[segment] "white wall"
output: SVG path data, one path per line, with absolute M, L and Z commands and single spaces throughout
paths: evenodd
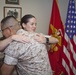
M 5 4 L 5 0 L 0 0 L 0 22 L 1 20 L 4 16 L 3 8 L 4 6 L 15 7 L 22 7 L 22 16 L 29 13 L 34 15 L 35 17 L 36 15 L 37 21 L 37 32 L 38 32 L 41 33 L 39 32 L 46 34 L 48 33 L 48 30 L 50 19 L 52 7 L 52 1 L 54 0 L 18 0 L 20 1 L 20 5 L 15 5 Z M 66 15 L 67 11 L 68 3 L 69 0 L 58 0 L 58 1 L 60 12 L 62 19 L 63 23 L 65 24 Z

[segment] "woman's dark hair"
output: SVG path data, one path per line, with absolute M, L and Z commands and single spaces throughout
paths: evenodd
M 27 24 L 28 23 L 30 18 L 34 18 L 36 17 L 30 14 L 26 14 L 28 15 L 24 15 L 21 19 L 21 20 L 20 24 L 23 29 L 24 29 L 22 25 L 23 23 Z

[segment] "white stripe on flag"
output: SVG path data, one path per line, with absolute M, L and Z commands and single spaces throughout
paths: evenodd
M 70 54 L 65 46 L 63 46 L 63 51 L 67 58 L 68 58 L 70 65 L 70 67 L 74 74 L 76 75 L 76 68 L 74 66 L 72 61 L 70 57 Z M 70 45 L 71 51 L 73 55 L 74 60 L 76 61 L 76 53 L 75 53 L 72 45 L 70 41 Z M 69 39 L 66 33 L 66 36 L 64 36 L 68 38 L 65 38 L 65 40 Z M 68 69 L 65 70 L 68 72 Z M 63 63 L 63 62 L 62 61 L 62 63 Z M 63 65 L 64 67 L 64 64 Z M 65 63 L 65 65 L 66 65 L 66 64 Z M 66 68 L 66 67 L 65 66 L 65 68 Z
M 70 71 L 68 66 L 64 59 L 62 59 L 62 64 L 66 70 L 68 74 L 69 75 L 70 75 Z

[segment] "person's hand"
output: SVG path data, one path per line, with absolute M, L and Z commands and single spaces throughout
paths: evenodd
M 46 39 L 43 34 L 37 34 L 34 36 L 34 40 L 35 40 L 40 43 L 46 43 Z
M 29 43 L 30 41 L 30 40 L 27 36 L 19 35 L 12 35 L 11 38 L 12 36 L 12 40 L 18 41 L 23 43 L 27 43 L 25 42 Z

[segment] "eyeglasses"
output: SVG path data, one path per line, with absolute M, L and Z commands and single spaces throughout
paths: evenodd
M 1 32 L 2 32 L 7 29 L 9 29 L 9 27 L 13 27 L 17 25 L 20 25 L 19 21 L 18 23 L 17 23 L 14 25 L 9 26 L 1 30 L 0 31 Z
M 1 32 L 2 32 L 7 29 L 9 29 L 9 27 L 13 27 L 14 26 L 10 26 L 5 28 L 1 30 L 0 31 Z

